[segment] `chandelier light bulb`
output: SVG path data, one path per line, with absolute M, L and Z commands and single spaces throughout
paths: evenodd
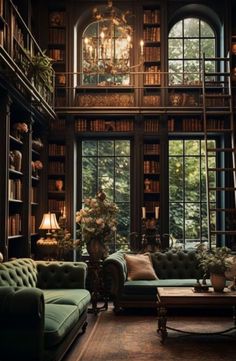
M 141 55 L 143 55 L 144 49 L 144 42 L 145 41 L 141 40 L 140 41 Z

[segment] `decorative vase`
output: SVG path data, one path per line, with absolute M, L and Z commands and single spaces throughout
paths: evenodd
M 104 245 L 104 243 L 98 239 L 94 238 L 87 242 L 86 247 L 91 260 L 94 261 L 98 261 L 105 258 L 108 254 L 108 250 L 106 245 Z
M 211 274 L 210 277 L 211 283 L 213 288 L 215 292 L 223 292 L 224 288 L 226 284 L 226 279 L 224 275 L 225 274 Z
M 22 154 L 19 150 L 16 150 L 12 151 L 14 158 L 14 162 L 15 170 L 20 172 L 21 171 L 22 163 Z
M 55 187 L 57 191 L 62 191 L 63 187 L 63 180 L 59 179 L 55 181 Z

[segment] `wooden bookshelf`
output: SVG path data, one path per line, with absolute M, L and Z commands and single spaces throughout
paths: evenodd
M 132 132 L 134 129 L 134 123 L 132 119 L 124 119 L 120 120 L 114 119 L 114 120 L 110 118 L 111 119 L 76 119 L 75 122 L 75 133 L 86 132 Z

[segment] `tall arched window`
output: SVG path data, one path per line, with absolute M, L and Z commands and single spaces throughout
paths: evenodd
M 168 38 L 168 55 L 169 79 L 169 84 L 198 84 L 201 80 L 201 62 L 202 54 L 205 53 L 205 58 L 214 58 L 216 51 L 216 36 L 212 27 L 204 21 L 198 18 L 185 18 L 185 19 L 178 21 L 170 30 Z M 207 71 L 214 71 L 215 65 L 215 61 L 207 61 L 205 65 Z
M 130 39 L 127 35 L 127 31 L 120 24 L 116 25 L 113 20 L 107 19 L 108 20 L 97 21 L 90 23 L 83 32 L 82 41 L 82 83 L 85 85 L 130 85 L 130 80 L 129 70 L 130 66 Z

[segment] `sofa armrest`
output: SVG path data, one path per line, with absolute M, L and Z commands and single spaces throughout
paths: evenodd
M 38 361 L 43 359 L 43 355 L 44 325 L 44 299 L 43 292 L 36 288 L 24 288 L 4 287 L 0 287 L 0 341 L 1 357 L 4 361 L 13 360 Z
M 37 265 L 38 274 L 37 283 L 37 287 L 44 289 L 73 289 L 78 288 L 83 289 L 85 288 L 85 284 L 87 273 L 87 267 L 86 263 L 82 262 L 71 262 L 49 261 L 36 261 Z
M 124 282 L 126 281 L 127 277 L 127 269 L 126 262 L 124 258 L 124 252 L 120 251 L 119 251 L 112 254 L 106 258 L 103 265 L 104 281 L 105 290 L 108 295 L 115 297 L 122 292 L 122 290 L 124 286 Z

